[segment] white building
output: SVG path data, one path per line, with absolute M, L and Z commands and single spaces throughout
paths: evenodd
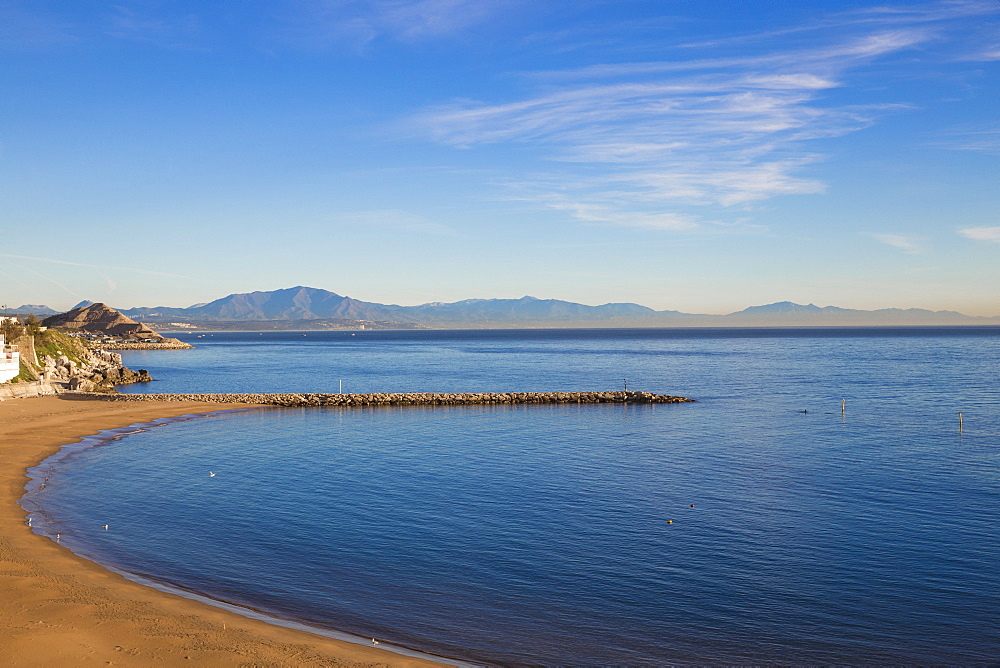
M 0 382 L 7 382 L 19 374 L 20 370 L 20 364 L 18 347 L 14 345 L 6 345 L 2 334 L 0 334 Z

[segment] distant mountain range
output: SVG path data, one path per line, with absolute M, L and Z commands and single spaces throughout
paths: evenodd
M 24 315 L 33 314 L 41 316 L 53 315 L 60 312 L 45 305 L 38 305 L 26 304 L 15 308 L 8 308 L 0 309 L 0 314 L 7 315 Z
M 615 303 L 593 306 L 558 300 L 523 297 L 519 299 L 473 299 L 450 303 L 437 302 L 413 306 L 388 305 L 362 301 L 320 289 L 300 286 L 272 291 L 232 294 L 214 301 L 185 308 L 161 307 L 143 307 L 119 310 L 130 318 L 161 325 L 173 323 L 187 329 L 315 329 L 394 328 L 621 327 L 803 326 L 982 325 L 1000 325 L 1000 317 L 974 317 L 951 311 L 933 311 L 921 309 L 881 309 L 872 311 L 781 302 L 749 308 L 725 315 L 690 314 L 669 310 L 659 311 L 633 303 Z M 26 305 L 8 312 L 49 315 L 57 312 L 44 306 Z

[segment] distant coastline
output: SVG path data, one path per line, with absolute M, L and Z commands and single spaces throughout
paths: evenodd
M 634 303 L 608 303 L 594 306 L 555 299 L 543 299 L 527 296 L 515 299 L 468 299 L 452 303 L 432 302 L 411 307 L 363 301 L 318 288 L 299 286 L 285 289 L 231 294 L 213 301 L 184 308 L 160 306 L 117 309 L 125 316 L 169 332 L 244 331 L 345 331 L 435 329 L 638 328 L 711 327 L 803 327 L 1000 326 L 1000 316 L 970 316 L 955 311 L 888 308 L 868 310 L 794 303 L 789 301 L 753 306 L 728 314 L 696 314 L 670 310 L 657 310 Z M 56 311 L 42 305 L 25 305 L 2 313 L 32 312 L 40 316 Z
M 815 324 L 790 323 L 770 324 L 670 324 L 640 325 L 596 323 L 542 324 L 533 325 L 515 324 L 460 325 L 433 327 L 389 327 L 361 330 L 349 327 L 327 327 L 320 323 L 310 327 L 299 324 L 287 328 L 279 327 L 261 327 L 259 323 L 212 323 L 204 329 L 197 328 L 181 330 L 161 329 L 162 333 L 175 336 L 189 334 L 205 335 L 235 333 L 270 333 L 303 334 L 329 332 L 337 332 L 357 334 L 361 332 L 424 331 L 428 332 L 467 331 L 561 331 L 584 330 L 601 331 L 650 330 L 717 330 L 721 331 L 756 330 L 907 330 L 940 330 L 957 329 L 974 331 L 978 329 L 993 330 L 1000 328 L 1000 321 L 987 323 L 951 324 Z M 151 347 L 134 349 L 161 349 Z

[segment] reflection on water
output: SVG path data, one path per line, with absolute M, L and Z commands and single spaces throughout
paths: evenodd
M 699 403 L 655 406 L 554 406 L 256 410 L 168 424 L 77 455 L 51 472 L 43 503 L 62 533 L 89 555 L 214 597 L 306 621 L 450 656 L 509 664 L 661 665 L 665 663 L 987 663 L 1000 654 L 993 616 L 1000 600 L 996 568 L 1000 437 L 997 334 L 864 333 L 760 335 L 585 333 L 388 333 L 359 342 L 331 332 L 306 344 L 278 334 L 228 336 L 195 351 L 141 353 L 142 364 L 170 391 L 256 391 L 325 390 L 342 376 L 352 391 L 610 389 L 627 377 L 630 388 L 693 396 Z M 957 411 L 964 412 L 964 432 L 958 435 Z

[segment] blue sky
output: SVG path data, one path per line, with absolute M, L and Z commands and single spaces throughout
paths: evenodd
M 119 306 L 185 306 L 237 292 L 309 285 L 368 301 L 403 304 L 528 295 L 590 303 L 627 302 L 697 313 L 723 313 L 781 300 L 859 308 L 916 307 L 1000 316 L 1000 1 L 815 2 L 427 0 L 270 0 L 210 2 L 175 0 L 0 0 L 0 302 L 67 308 L 83 298 Z

